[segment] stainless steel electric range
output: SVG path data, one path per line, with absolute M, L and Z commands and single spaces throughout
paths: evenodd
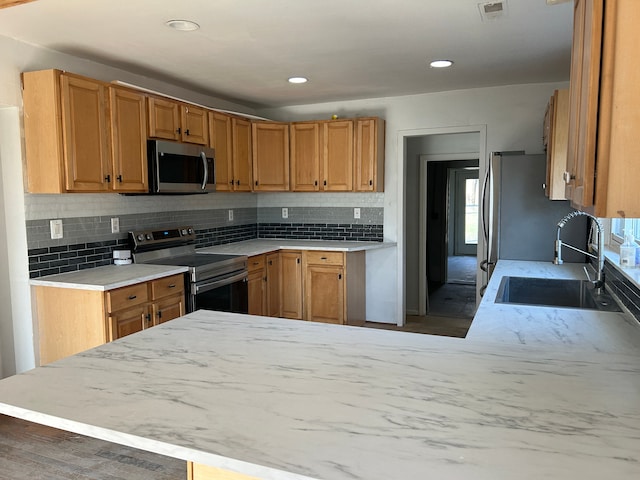
M 187 294 L 187 311 L 191 312 L 199 309 L 203 309 L 243 313 L 248 313 L 247 256 L 196 253 L 195 246 L 196 235 L 192 226 L 173 228 L 129 232 L 129 239 L 132 249 L 132 255 L 134 263 L 182 266 L 189 267 L 188 275 L 185 276 L 185 290 Z

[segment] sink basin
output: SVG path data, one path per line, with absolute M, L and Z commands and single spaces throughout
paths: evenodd
M 495 302 L 500 303 L 543 306 L 586 309 L 616 312 L 622 311 L 616 301 L 607 293 L 596 294 L 593 285 L 586 280 L 558 279 L 504 276 L 501 281 Z

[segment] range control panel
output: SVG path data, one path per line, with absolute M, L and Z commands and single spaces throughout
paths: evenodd
M 154 230 L 134 231 L 129 231 L 129 239 L 134 251 L 142 249 L 159 248 L 175 245 L 182 245 L 195 242 L 196 236 L 193 227 L 188 226 L 174 228 Z

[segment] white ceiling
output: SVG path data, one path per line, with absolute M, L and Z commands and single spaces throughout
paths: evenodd
M 0 31 L 2 35 L 170 82 L 201 92 L 257 107 L 276 106 L 413 94 L 488 86 L 568 80 L 572 23 L 572 2 L 549 5 L 543 0 L 506 0 L 506 14 L 500 19 L 487 21 L 481 18 L 478 0 L 39 0 L 30 3 L 0 10 Z M 201 25 L 200 31 L 178 32 L 163 25 L 169 19 L 190 19 Z M 449 69 L 430 69 L 427 62 L 437 58 L 451 59 L 456 63 Z M 310 82 L 302 85 L 289 85 L 286 80 L 293 75 L 307 76 Z

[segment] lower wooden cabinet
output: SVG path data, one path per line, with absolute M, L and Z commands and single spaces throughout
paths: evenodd
M 280 285 L 281 281 L 280 262 L 280 256 L 279 252 L 271 252 L 271 253 L 252 256 L 248 258 L 248 313 L 254 315 L 259 315 L 276 317 L 280 317 Z
M 303 319 L 303 295 L 302 284 L 303 280 L 302 267 L 302 251 L 296 251 L 280 250 L 281 284 L 280 307 L 280 313 L 282 318 Z
M 46 286 L 32 286 L 37 337 L 39 365 L 43 365 L 159 324 L 185 314 L 184 279 L 182 273 L 109 291 L 87 290 Z
M 304 289 L 304 320 L 338 324 L 362 325 L 365 321 L 365 252 L 305 251 L 303 257 L 303 266 L 305 274 Z
M 192 462 L 187 462 L 187 480 L 261 480 L 257 477 L 249 476 L 218 468 Z

